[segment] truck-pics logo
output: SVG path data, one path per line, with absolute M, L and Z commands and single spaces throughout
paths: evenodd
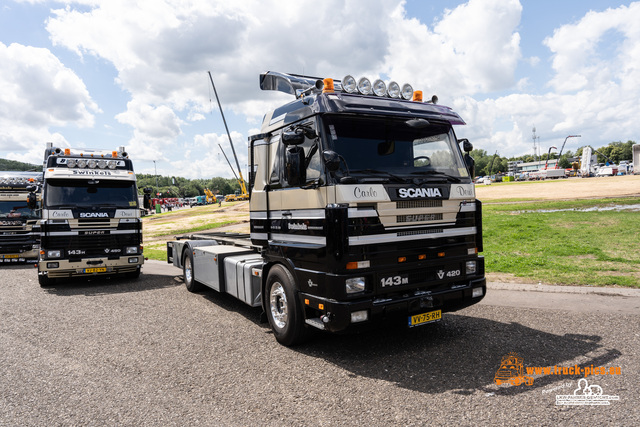
M 509 383 L 516 386 L 523 384 L 532 385 L 534 381 L 534 377 L 525 376 L 524 371 L 523 358 L 512 352 L 502 358 L 500 365 L 494 377 L 494 382 L 498 385 L 505 383 Z
M 436 188 L 399 188 L 398 191 L 398 196 L 401 198 L 422 198 L 427 197 L 431 198 L 436 197 L 442 197 L 440 189 Z
M 104 212 L 82 212 L 80 213 L 79 214 L 79 218 L 107 218 L 109 217 L 108 213 Z

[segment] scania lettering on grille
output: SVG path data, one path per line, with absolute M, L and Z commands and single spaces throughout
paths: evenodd
M 401 198 L 423 198 L 427 197 L 431 198 L 436 197 L 442 197 L 440 189 L 436 188 L 399 188 L 398 191 L 398 196 Z
M 107 218 L 109 217 L 108 213 L 104 212 L 82 212 L 80 213 L 79 214 L 79 218 Z

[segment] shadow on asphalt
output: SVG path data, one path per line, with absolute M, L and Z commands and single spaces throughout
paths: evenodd
M 622 354 L 617 349 L 605 349 L 600 343 L 602 337 L 571 334 L 557 335 L 530 328 L 515 322 L 510 323 L 449 313 L 445 315 L 442 322 L 414 329 L 402 328 L 387 328 L 361 334 L 330 336 L 324 334 L 316 336 L 313 341 L 295 350 L 310 356 L 324 359 L 350 372 L 354 375 L 378 379 L 394 383 L 400 387 L 425 393 L 439 393 L 450 391 L 463 395 L 471 394 L 478 390 L 499 395 L 515 395 L 535 389 L 545 388 L 560 381 L 574 379 L 575 377 L 558 375 L 536 376 L 533 385 L 504 385 L 496 388 L 494 377 L 503 357 L 512 351 L 524 358 L 524 367 L 573 366 L 570 360 L 581 359 L 594 352 L 599 355 L 580 363 L 580 366 L 608 366 Z M 385 368 L 373 371 L 372 366 Z
M 115 276 L 97 276 L 90 278 L 85 278 L 77 277 L 60 280 L 55 284 L 42 289 L 50 294 L 60 296 L 75 296 L 79 295 L 92 296 L 137 292 L 174 287 L 182 285 L 182 281 L 177 281 L 174 277 L 165 275 L 143 274 L 137 279 L 133 279 Z
M 290 349 L 312 357 L 323 359 L 349 372 L 355 377 L 361 376 L 395 383 L 400 387 L 425 393 L 440 393 L 451 390 L 462 395 L 471 394 L 478 390 L 499 395 L 516 395 L 535 389 L 543 389 L 560 381 L 574 380 L 576 376 L 551 375 L 535 377 L 533 385 L 514 386 L 506 384 L 498 387 L 494 382 L 494 377 L 503 356 L 513 351 L 524 358 L 524 367 L 573 366 L 570 360 L 581 359 L 580 366 L 613 366 L 612 362 L 622 355 L 620 351 L 603 347 L 600 336 L 569 334 L 558 335 L 531 328 L 515 322 L 510 323 L 446 312 L 441 322 L 411 329 L 398 325 L 384 327 L 359 333 L 335 334 L 316 332 L 308 342 Z M 225 310 L 238 313 L 271 335 L 268 324 L 260 322 L 261 309 L 250 307 L 229 295 L 206 289 L 200 295 Z

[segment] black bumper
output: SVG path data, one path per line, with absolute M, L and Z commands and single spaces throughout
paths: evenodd
M 486 277 L 468 281 L 465 286 L 436 292 L 413 291 L 406 291 L 402 295 L 388 298 L 372 298 L 343 302 L 323 298 L 300 292 L 301 304 L 323 314 L 320 317 L 324 325 L 324 329 L 331 332 L 340 332 L 381 322 L 402 321 L 406 322 L 409 316 L 441 309 L 442 313 L 456 311 L 477 303 L 483 299 L 486 293 Z M 367 310 L 369 319 L 365 322 L 351 323 L 351 313 Z M 482 288 L 482 295 L 473 297 L 473 291 Z

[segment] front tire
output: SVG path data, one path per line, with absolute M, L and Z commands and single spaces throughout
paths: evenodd
M 292 275 L 287 269 L 280 265 L 276 265 L 270 271 L 267 278 L 266 287 L 266 312 L 269 323 L 276 339 L 281 345 L 290 346 L 300 343 L 306 339 L 308 335 L 308 331 L 304 323 L 304 318 L 302 310 L 294 284 L 295 282 Z
M 200 291 L 204 288 L 200 283 L 195 281 L 194 275 L 193 260 L 193 254 L 191 250 L 187 250 L 184 256 L 183 261 L 183 280 L 188 291 L 195 293 Z
M 46 275 L 42 274 L 43 275 L 38 274 L 38 279 L 40 286 L 44 288 L 53 286 L 56 282 L 56 279 L 50 278 Z

